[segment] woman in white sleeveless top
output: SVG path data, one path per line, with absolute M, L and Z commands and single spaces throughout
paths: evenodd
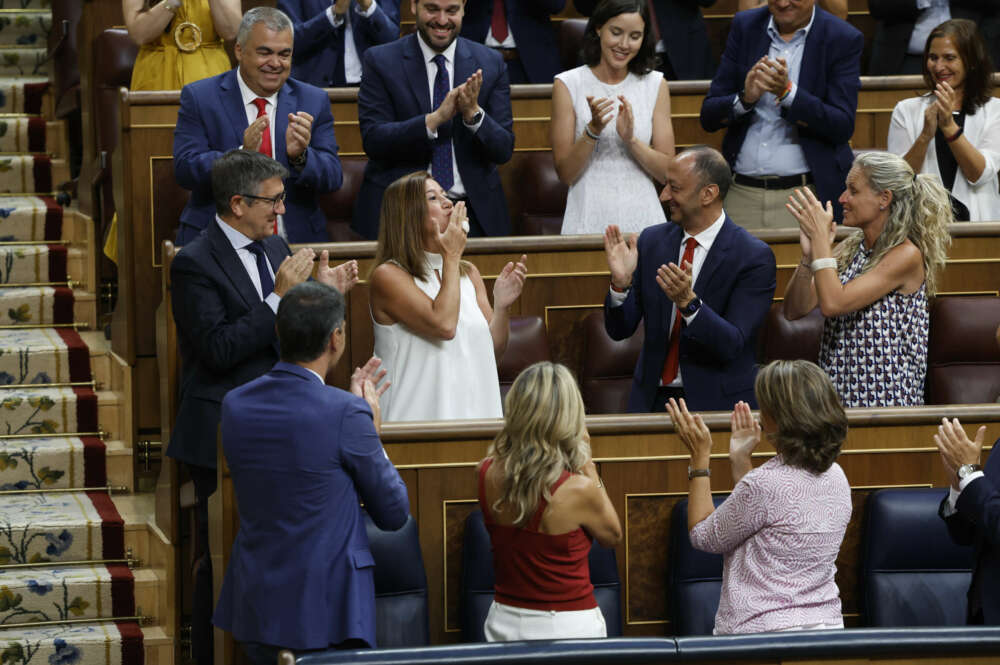
M 562 234 L 602 233 L 607 225 L 617 225 L 624 232 L 638 232 L 665 219 L 654 182 L 663 183 L 675 149 L 671 122 L 669 89 L 661 73 L 653 70 L 656 60 L 646 0 L 602 0 L 589 19 L 583 39 L 584 65 L 557 75 L 553 86 L 551 146 L 559 179 L 570 186 L 562 228 Z
M 525 256 L 518 263 L 508 262 L 494 283 L 492 308 L 481 275 L 474 265 L 461 259 L 466 244 L 467 216 L 464 202 L 453 204 L 427 172 L 421 171 L 402 177 L 387 188 L 382 203 L 377 253 L 370 279 L 370 305 L 374 326 L 375 355 L 382 359 L 392 385 L 381 399 L 383 421 L 400 421 L 491 418 L 503 417 L 496 364 L 506 347 L 509 331 L 509 308 L 520 295 L 526 273 Z

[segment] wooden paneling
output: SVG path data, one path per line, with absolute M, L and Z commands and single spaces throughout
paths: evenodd
M 617 513 L 622 517 L 625 537 L 616 551 L 622 587 L 625 635 L 671 635 L 666 604 L 670 513 L 675 503 L 686 496 L 688 454 L 663 415 L 591 416 L 588 420 L 594 458 Z M 425 425 L 385 424 L 381 433 L 389 457 L 400 470 L 410 490 L 411 509 L 418 521 L 421 548 L 428 579 L 432 644 L 459 641 L 459 588 L 464 519 L 476 505 L 475 464 L 484 456 L 500 421 L 466 421 Z M 859 624 L 859 575 L 864 502 L 869 492 L 882 487 L 940 486 L 943 497 L 948 481 L 931 438 L 942 416 L 959 417 L 968 431 L 987 423 L 989 441 L 1000 435 L 1000 405 L 973 406 L 849 410 L 850 431 L 839 462 L 852 486 L 854 510 L 836 566 L 845 619 L 850 626 Z M 709 413 L 704 416 L 713 433 L 712 490 L 724 493 L 732 488 L 728 457 L 728 413 Z M 771 456 L 774 451 L 764 442 L 754 456 L 755 467 Z M 222 478 L 220 506 L 231 505 L 229 478 Z M 234 517 L 223 512 L 219 517 L 231 525 Z M 221 564 L 214 572 L 219 577 L 225 571 Z

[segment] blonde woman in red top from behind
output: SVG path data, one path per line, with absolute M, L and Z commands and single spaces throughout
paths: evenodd
M 544 362 L 527 367 L 516 379 L 505 400 L 505 424 L 477 469 L 480 506 L 493 544 L 496 594 L 483 628 L 488 641 L 606 637 L 606 626 L 591 585 L 588 556 L 593 538 L 606 547 L 615 547 L 622 538 L 620 521 L 592 462 L 582 399 L 572 374 L 562 365 Z

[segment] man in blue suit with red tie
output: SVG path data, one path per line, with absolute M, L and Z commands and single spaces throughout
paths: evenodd
M 514 145 L 513 124 L 507 71 L 500 53 L 460 36 L 465 0 L 413 0 L 417 32 L 394 42 L 368 49 L 363 58 L 364 72 L 358 96 L 358 114 L 364 149 L 369 159 L 355 205 L 352 228 L 367 239 L 377 238 L 381 203 L 385 188 L 400 176 L 427 169 L 452 200 L 467 202 L 471 236 L 499 236 L 511 234 L 510 220 L 497 166 L 510 160 Z
M 732 222 L 721 204 L 731 183 L 731 172 L 720 152 L 705 146 L 695 146 L 682 152 L 668 167 L 667 183 L 660 198 L 668 203 L 671 221 L 646 228 L 638 238 L 625 238 L 615 225 L 605 231 L 605 248 L 611 274 L 611 288 L 604 303 L 605 328 L 616 341 L 630 337 L 643 321 L 645 337 L 627 404 L 628 412 L 663 411 L 666 399 L 684 397 L 691 410 L 731 410 L 738 400 L 754 404 L 755 355 L 757 332 L 770 307 L 776 286 L 776 260 L 769 246 Z
M 353 373 L 350 393 L 325 385 L 323 377 L 336 366 L 345 349 L 344 300 L 338 291 L 323 284 L 308 281 L 293 288 L 282 298 L 275 321 L 282 359 L 267 374 L 229 392 L 223 402 L 221 430 L 223 448 L 232 477 L 241 520 L 213 619 L 215 625 L 232 633 L 254 663 L 272 664 L 283 647 L 295 651 L 376 646 L 374 568 L 360 503 L 381 530 L 399 530 L 407 521 L 409 510 L 407 488 L 386 455 L 379 438 L 380 416 L 376 358 Z
M 399 0 L 298 0 L 278 0 L 277 7 L 293 20 L 295 37 L 292 73 L 295 79 L 321 87 L 357 86 L 362 78 L 361 57 L 369 47 L 393 41 L 399 37 Z
M 342 183 L 342 171 L 338 156 L 328 94 L 321 89 L 289 78 L 293 46 L 293 25 L 285 14 L 271 7 L 256 7 L 243 16 L 234 50 L 239 65 L 237 69 L 187 85 L 182 89 L 173 146 L 174 172 L 177 182 L 192 193 L 181 215 L 176 241 L 184 246 L 213 220 L 215 212 L 209 174 L 213 161 L 226 151 L 240 147 L 265 153 L 287 168 L 285 214 L 278 217 L 276 233 L 292 243 L 328 241 L 325 216 L 318 205 L 317 195 L 339 189 Z

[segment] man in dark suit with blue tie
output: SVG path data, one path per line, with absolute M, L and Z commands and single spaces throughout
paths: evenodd
M 237 69 L 187 85 L 182 89 L 173 146 L 175 180 L 192 194 L 182 213 L 176 241 L 183 246 L 211 223 L 215 215 L 209 174 L 214 160 L 228 150 L 241 147 L 262 152 L 287 167 L 285 213 L 278 217 L 276 233 L 294 243 L 327 241 L 326 217 L 318 205 L 317 195 L 339 189 L 342 183 L 342 171 L 338 156 L 328 94 L 321 89 L 289 78 L 293 47 L 293 25 L 285 14 L 271 7 L 257 7 L 244 14 L 234 49 L 239 65 Z
M 286 213 L 285 167 L 259 152 L 234 149 L 216 160 L 211 169 L 211 190 L 215 195 L 215 216 L 203 232 L 184 247 L 171 262 L 172 305 L 182 362 L 182 373 L 178 411 L 166 454 L 184 464 L 193 480 L 198 506 L 199 545 L 203 555 L 196 569 L 193 627 L 192 637 L 198 663 L 212 662 L 210 623 L 212 584 L 210 560 L 207 555 L 207 500 L 216 488 L 217 431 L 223 397 L 232 389 L 267 372 L 278 359 L 278 343 L 275 333 L 275 315 L 282 296 L 293 286 L 309 278 L 316 253 L 305 247 L 292 256 L 287 243 L 272 232 L 277 215 Z M 352 261 L 331 270 L 325 250 L 320 256 L 317 279 L 346 292 L 357 279 L 357 263 Z
M 832 201 L 835 219 L 842 215 L 838 200 L 854 158 L 849 142 L 853 134 L 860 81 L 860 59 L 865 40 L 859 30 L 815 5 L 815 0 L 768 0 L 768 6 L 738 12 L 733 18 L 722 60 L 701 108 L 700 120 L 704 129 L 711 132 L 726 128 L 722 151 L 734 171 L 734 184 L 724 205 L 735 221 L 747 228 L 798 228 L 797 222 L 784 207 L 796 187 L 812 187 L 820 201 Z
M 267 374 L 228 393 L 223 403 L 221 436 L 239 510 L 240 523 L 213 620 L 217 626 L 232 633 L 255 663 L 273 664 L 281 647 L 295 651 L 375 646 L 375 615 L 374 562 L 367 537 L 360 502 L 381 530 L 397 530 L 408 520 L 409 504 L 406 486 L 384 452 L 379 438 L 380 414 L 375 358 L 353 374 L 350 393 L 325 385 L 322 377 L 335 367 L 345 349 L 344 300 L 337 291 L 322 284 L 308 283 L 293 287 L 280 302 L 276 323 L 282 358 Z
M 361 57 L 369 47 L 393 41 L 399 37 L 399 0 L 278 0 L 277 7 L 293 20 L 295 46 L 292 71 L 293 78 L 321 87 L 357 86 L 362 78 Z
M 509 80 L 511 84 L 551 84 L 554 78 L 562 69 L 551 17 L 564 9 L 566 0 L 467 0 L 461 35 L 499 51 L 507 65 Z
M 627 405 L 629 412 L 663 411 L 666 399 L 684 397 L 690 408 L 698 410 L 730 410 L 740 400 L 756 405 L 753 391 L 757 332 L 770 307 L 776 286 L 776 260 L 769 246 L 735 224 L 724 211 L 722 202 L 731 183 L 731 172 L 722 155 L 712 147 L 696 146 L 683 151 L 668 167 L 666 185 L 660 198 L 668 203 L 671 221 L 646 228 L 638 238 L 625 238 L 615 225 L 605 231 L 605 247 L 612 281 L 604 309 L 606 331 L 614 340 L 626 339 L 643 323 L 645 336 Z
M 501 55 L 492 49 L 458 36 L 462 26 L 465 0 L 413 0 L 417 32 L 397 41 L 368 49 L 363 58 L 364 73 L 358 95 L 359 121 L 364 148 L 369 158 L 354 210 L 352 229 L 372 240 L 378 235 L 380 209 L 383 193 L 390 183 L 406 174 L 428 169 L 451 199 L 467 201 L 471 236 L 499 236 L 511 234 L 510 220 L 497 166 L 511 159 L 514 141 L 508 74 Z

